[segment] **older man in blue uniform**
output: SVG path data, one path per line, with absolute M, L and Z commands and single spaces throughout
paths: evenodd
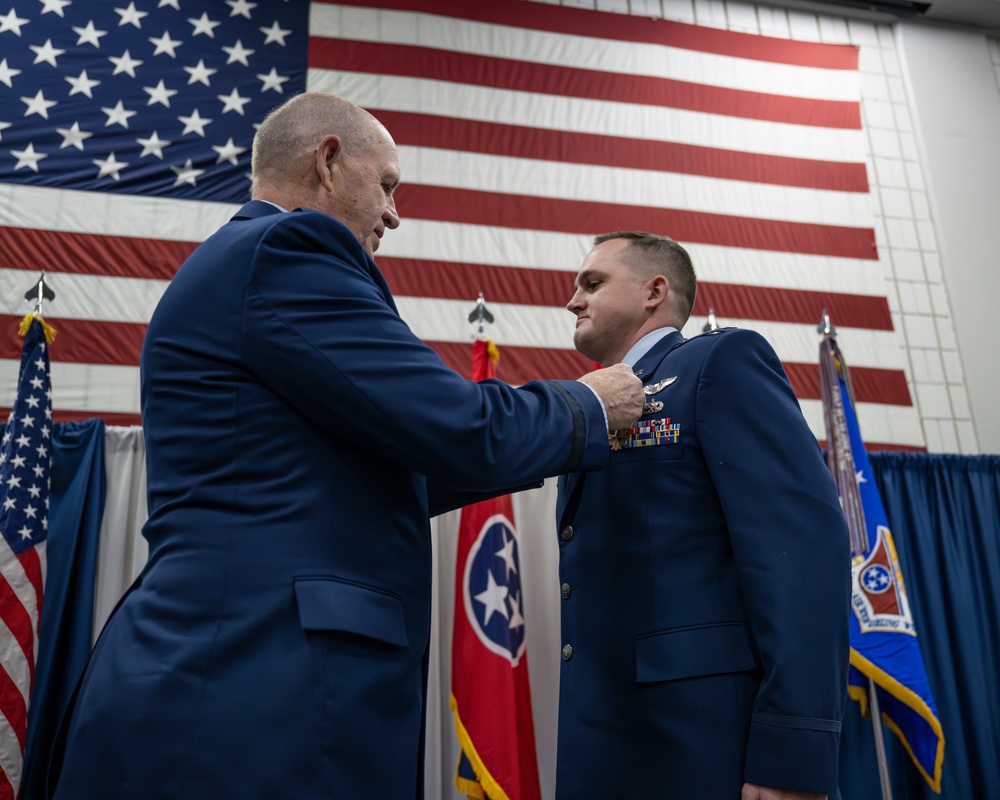
M 839 736 L 846 691 L 850 563 L 848 537 L 835 486 L 774 351 L 759 334 L 726 328 L 686 340 L 680 333 L 694 302 L 696 279 L 687 251 L 671 239 L 638 232 L 600 236 L 580 269 L 568 308 L 577 318 L 574 341 L 579 352 L 601 363 L 628 362 L 644 383 L 647 404 L 637 424 L 616 432 L 608 465 L 602 471 L 561 478 L 558 500 L 562 637 L 556 794 L 559 800 L 653 797 L 674 800 L 782 800 L 836 796 Z
M 394 142 L 375 118 L 339 97 L 311 92 L 294 98 L 267 117 L 254 140 L 252 201 L 190 256 L 168 287 L 150 322 L 142 354 L 142 407 L 148 462 L 149 564 L 104 629 L 87 669 L 54 766 L 57 800 L 246 800 L 250 798 L 412 798 L 422 796 L 423 732 L 431 583 L 430 515 L 469 499 L 468 493 L 499 491 L 563 471 L 601 467 L 607 461 L 607 427 L 634 421 L 642 405 L 639 382 L 626 367 L 594 373 L 580 381 L 533 383 L 516 390 L 493 380 L 478 384 L 461 379 L 405 326 L 372 256 L 385 232 L 399 225 L 393 194 L 401 176 Z

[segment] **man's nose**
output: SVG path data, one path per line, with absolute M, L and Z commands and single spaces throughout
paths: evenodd
M 383 215 L 386 228 L 393 229 L 397 228 L 400 223 L 400 218 L 395 206 L 395 199 L 390 197 L 387 203 L 386 209 Z
M 571 313 L 577 314 L 584 306 L 581 296 L 581 292 L 576 291 L 566 307 Z

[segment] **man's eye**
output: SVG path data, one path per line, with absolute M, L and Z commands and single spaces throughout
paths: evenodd
M 592 291 L 598 287 L 602 282 L 600 281 L 592 281 L 588 283 L 588 289 Z

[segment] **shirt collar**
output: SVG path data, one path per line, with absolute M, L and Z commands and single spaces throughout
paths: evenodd
M 648 353 L 651 348 L 665 336 L 678 330 L 671 326 L 666 326 L 655 330 L 645 335 L 633 345 L 623 358 L 621 362 L 633 367 L 642 357 Z

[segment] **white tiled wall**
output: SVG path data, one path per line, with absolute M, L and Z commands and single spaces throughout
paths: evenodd
M 940 258 L 935 228 L 892 25 L 721 0 L 538 0 L 543 2 L 671 20 L 769 36 L 859 46 L 863 122 L 869 144 L 867 167 L 876 216 L 874 223 L 879 257 L 887 281 L 886 292 L 894 324 L 904 356 L 905 372 L 913 402 L 920 416 L 928 452 L 979 453 Z M 995 77 L 1000 91 L 1000 40 L 989 41 Z

